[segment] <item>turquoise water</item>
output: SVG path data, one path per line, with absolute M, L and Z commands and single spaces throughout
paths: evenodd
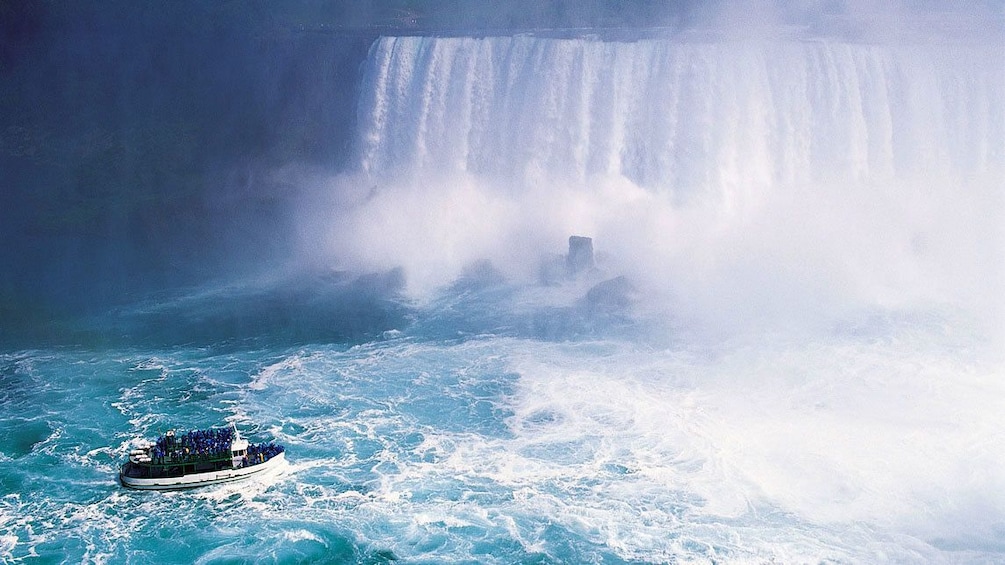
M 876 328 L 867 336 L 843 333 L 802 341 L 663 348 L 614 337 L 560 341 L 490 334 L 447 340 L 402 332 L 356 345 L 324 344 L 273 347 L 67 348 L 21 351 L 2 355 L 4 443 L 0 444 L 0 557 L 9 562 L 318 563 L 444 563 L 871 562 L 984 562 L 1000 558 L 1000 509 L 993 496 L 983 517 L 945 499 L 965 500 L 993 491 L 1002 455 L 981 443 L 999 422 L 992 409 L 1002 388 L 994 367 L 952 350 L 952 339 L 911 325 L 905 329 Z M 116 472 L 134 438 L 230 422 L 255 441 L 275 440 L 287 446 L 288 465 L 280 475 L 233 484 L 169 493 L 131 491 L 118 485 Z M 955 463 L 970 460 L 976 467 L 961 483 Z M 970 421 L 956 421 L 960 405 L 971 408 Z

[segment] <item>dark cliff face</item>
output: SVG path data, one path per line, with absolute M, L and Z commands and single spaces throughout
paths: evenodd
M 0 192 L 0 309 L 5 333 L 39 329 L 52 317 L 102 308 L 150 291 L 192 282 L 274 259 L 291 245 L 290 211 L 297 189 L 274 181 L 268 171 L 289 163 L 338 170 L 349 159 L 358 73 L 373 37 L 363 33 L 338 36 L 301 33 L 251 10 L 211 13 L 183 3 L 132 9 L 113 3 L 3 3 L 0 51 L 0 165 L 3 186 Z

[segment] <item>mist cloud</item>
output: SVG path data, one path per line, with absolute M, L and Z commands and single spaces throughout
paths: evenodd
M 589 235 L 606 255 L 610 274 L 630 274 L 650 297 L 660 296 L 692 314 L 725 326 L 827 319 L 861 308 L 909 308 L 913 304 L 941 304 L 973 310 L 1000 311 L 1001 270 L 992 258 L 1002 256 L 1000 174 L 1005 160 L 996 143 L 1005 133 L 1000 104 L 1005 86 L 995 45 L 879 45 L 778 41 L 750 45 L 661 40 L 626 43 L 534 38 L 412 38 L 385 38 L 373 47 L 364 78 L 359 144 L 361 170 L 319 185 L 328 202 L 309 206 L 325 212 L 306 222 L 315 258 L 356 269 L 386 269 L 404 265 L 410 291 L 421 296 L 447 286 L 471 264 L 487 259 L 511 279 L 533 283 L 541 258 L 563 252 L 568 235 Z

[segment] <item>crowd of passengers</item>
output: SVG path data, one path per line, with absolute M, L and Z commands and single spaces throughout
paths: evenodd
M 270 442 L 269 443 L 253 444 L 249 444 L 248 450 L 243 462 L 242 466 L 254 465 L 268 460 L 284 451 L 284 447 Z
M 151 457 L 154 463 L 163 463 L 166 458 L 175 461 L 181 461 L 196 460 L 213 457 L 223 457 L 229 455 L 235 431 L 231 428 L 212 428 L 205 430 L 195 430 L 179 435 L 170 433 L 159 437 L 151 450 Z
M 207 430 L 194 430 L 181 435 L 167 434 L 158 438 L 150 453 L 152 463 L 161 464 L 167 462 L 186 462 L 230 457 L 234 433 L 233 428 L 212 428 Z M 241 466 L 252 465 L 263 462 L 284 451 L 283 446 L 270 443 L 250 444 Z

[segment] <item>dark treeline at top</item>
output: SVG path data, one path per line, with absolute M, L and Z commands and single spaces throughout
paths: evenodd
M 14 32 L 14 39 L 21 39 L 41 22 L 105 32 L 124 27 L 168 27 L 195 33 L 233 29 L 254 33 L 270 33 L 286 29 L 332 29 L 368 31 L 406 30 L 412 28 L 434 30 L 517 30 L 521 29 L 674 26 L 688 25 L 716 11 L 720 2 L 691 0 L 495 0 L 385 0 L 372 2 L 307 0 L 295 2 L 273 2 L 264 0 L 207 2 L 192 0 L 156 3 L 139 3 L 120 0 L 100 1 L 59 2 L 51 0 L 26 0 L 22 2 L 0 4 L 0 14 L 5 32 Z

